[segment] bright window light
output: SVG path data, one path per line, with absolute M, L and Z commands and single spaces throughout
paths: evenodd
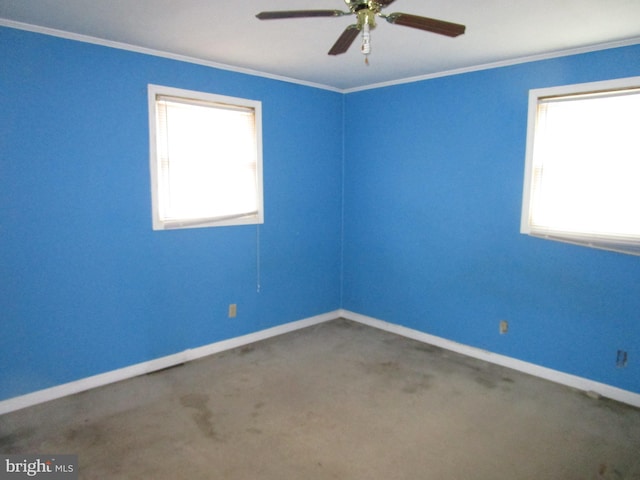
M 153 227 L 157 229 L 183 228 L 263 223 L 262 204 L 260 102 L 149 85 Z
M 530 95 L 526 166 L 521 231 L 527 234 L 600 248 L 640 255 L 640 77 L 628 79 L 547 89 L 531 90 Z

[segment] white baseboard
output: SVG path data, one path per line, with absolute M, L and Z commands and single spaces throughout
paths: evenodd
M 0 415 L 91 389 L 159 370 L 217 353 L 253 343 L 338 318 L 340 315 L 339 311 L 334 311 L 281 325 L 260 331 L 177 353 L 86 378 L 5 400 L 0 402 Z
M 455 342 L 419 331 L 342 309 L 334 311 L 200 347 L 141 363 L 5 400 L 0 402 L 0 415 L 91 389 L 152 372 L 273 337 L 339 318 L 343 318 L 475 358 L 499 365 L 587 392 L 593 392 L 604 397 L 640 408 L 640 394 L 629 391 L 506 356 Z
M 356 313 L 346 310 L 340 310 L 339 313 L 341 317 L 438 347 L 519 371 L 557 383 L 562 384 L 586 392 L 592 392 L 598 395 L 640 408 L 640 394 L 618 388 L 613 386 L 537 365 L 510 357 L 455 342 L 419 331 Z

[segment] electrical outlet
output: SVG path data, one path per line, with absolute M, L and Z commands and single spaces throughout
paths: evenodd
M 230 304 L 228 310 L 228 317 L 231 318 L 235 318 L 237 314 L 237 304 Z
M 509 324 L 508 326 L 508 321 L 504 320 L 501 320 L 499 326 L 499 333 L 501 334 L 505 334 L 508 332 Z

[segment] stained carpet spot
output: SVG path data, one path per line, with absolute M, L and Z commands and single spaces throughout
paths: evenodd
M 64 432 L 65 441 L 76 444 L 93 446 L 101 443 L 104 439 L 103 432 L 99 426 L 95 425 L 84 425 L 84 426 L 72 428 Z
M 241 348 L 238 351 L 240 355 L 245 355 L 254 351 L 255 349 L 256 348 L 252 345 L 248 345 Z
M 487 388 L 492 389 L 496 388 L 496 384 L 494 380 L 490 378 L 486 378 L 481 376 L 477 376 L 473 378 L 478 384 Z
M 427 390 L 431 387 L 430 380 L 432 376 L 427 374 L 423 374 L 418 378 L 413 381 L 407 383 L 402 389 L 403 393 L 414 394 L 423 391 Z
M 221 440 L 214 428 L 212 420 L 213 414 L 207 405 L 210 396 L 203 394 L 189 394 L 179 398 L 182 406 L 196 410 L 192 413 L 192 417 L 198 428 L 205 437 L 215 440 Z

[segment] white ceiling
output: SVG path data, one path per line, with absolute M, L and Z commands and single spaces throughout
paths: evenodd
M 259 21 L 254 15 L 263 10 L 347 9 L 343 0 L 15 0 L 0 0 L 0 24 L 110 44 L 116 42 L 127 48 L 152 50 L 156 53 L 188 58 L 193 61 L 274 76 L 345 91 L 418 77 L 427 77 L 449 72 L 520 61 L 526 59 L 640 43 L 640 0 L 398 0 L 385 9 L 384 13 L 401 12 L 436 18 L 467 25 L 467 33 L 455 39 L 389 23 L 379 18 L 377 29 L 372 31 L 370 65 L 366 67 L 357 38 L 348 53 L 331 57 L 326 53 L 344 29 L 355 20 L 354 16 Z

